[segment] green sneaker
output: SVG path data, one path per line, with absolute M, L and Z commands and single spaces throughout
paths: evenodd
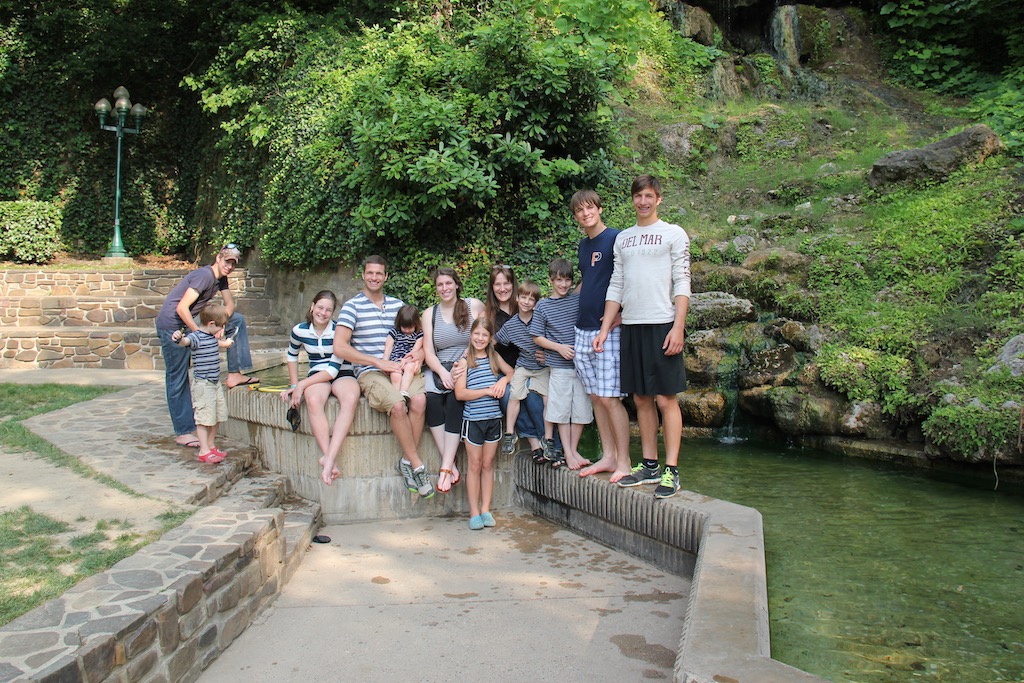
M 674 496 L 680 489 L 680 485 L 678 473 L 674 474 L 666 467 L 662 476 L 659 484 L 655 490 L 654 494 L 656 498 L 662 499 Z
M 503 456 L 512 456 L 515 452 L 518 441 L 518 436 L 514 434 L 505 434 L 502 443 L 501 452 Z
M 649 484 L 658 483 L 662 478 L 660 468 L 648 468 L 641 463 L 632 468 L 631 473 L 623 477 L 617 482 L 620 487 L 630 487 L 645 484 Z

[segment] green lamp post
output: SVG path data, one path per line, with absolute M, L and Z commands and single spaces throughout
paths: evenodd
M 112 240 L 106 257 L 124 258 L 128 256 L 122 244 L 120 229 L 120 218 L 119 214 L 121 193 L 120 185 L 122 141 L 125 133 L 139 134 L 142 122 L 148 110 L 140 104 L 132 104 L 129 98 L 129 91 L 121 85 L 113 93 L 114 102 L 113 109 L 116 114 L 116 122 L 113 126 L 105 124 L 113 106 L 104 97 L 93 106 L 99 121 L 100 129 L 116 133 L 117 143 L 115 186 L 114 231 Z M 134 128 L 129 128 L 125 125 L 130 115 Z

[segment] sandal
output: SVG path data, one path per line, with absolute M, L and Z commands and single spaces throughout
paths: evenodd
M 441 493 L 448 493 L 454 485 L 454 482 L 450 484 L 448 489 L 442 489 L 440 485 L 441 484 L 441 480 L 446 474 L 451 480 L 453 476 L 453 472 L 449 469 L 443 468 L 439 470 L 438 479 L 436 490 Z
M 212 464 L 216 464 L 221 462 L 224 460 L 224 456 L 215 450 L 211 450 L 210 452 L 198 456 L 198 460 L 205 463 Z

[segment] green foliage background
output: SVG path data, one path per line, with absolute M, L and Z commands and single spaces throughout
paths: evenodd
M 44 261 L 58 245 L 89 254 L 104 253 L 112 230 L 114 136 L 97 129 L 91 105 L 123 84 L 150 112 L 143 135 L 125 138 L 121 232 L 129 252 L 199 255 L 224 239 L 255 247 L 272 263 L 302 268 L 383 253 L 390 259 L 391 290 L 417 305 L 432 298 L 426 274 L 440 263 L 457 266 L 469 291 L 482 291 L 491 263 L 507 263 L 544 285 L 548 259 L 573 253 L 579 236 L 565 204 L 570 192 L 585 185 L 602 192 L 606 223 L 622 227 L 632 222 L 627 179 L 639 171 L 661 175 L 669 192 L 662 216 L 684 226 L 694 239 L 696 257 L 727 266 L 743 261 L 735 247 L 715 248 L 723 218 L 753 190 L 765 199 L 758 228 L 774 241 L 802 252 L 813 263 L 805 286 L 767 276 L 736 284 L 719 274 L 708 281 L 784 314 L 821 322 L 834 336 L 816 359 L 824 381 L 852 398 L 876 401 L 901 423 L 920 425 L 934 443 L 969 458 L 1008 449 L 1012 402 L 1024 391 L 1017 378 L 986 373 L 1002 343 L 1024 331 L 1024 265 L 1019 183 L 1014 169 L 1024 145 L 1024 5 L 997 0 L 861 2 L 887 46 L 888 73 L 901 83 L 943 94 L 933 108 L 986 122 L 1002 137 L 1010 154 L 931 186 L 868 199 L 852 218 L 823 207 L 825 198 L 867 193 L 863 170 L 883 153 L 913 140 L 906 127 L 870 104 L 741 101 L 711 102 L 711 73 L 725 65 L 754 79 L 767 99 L 809 88 L 765 53 L 739 54 L 722 35 L 711 48 L 682 37 L 648 0 L 455 1 L 237 3 L 219 0 L 42 1 L 0 5 L 0 198 L 23 253 L 14 257 Z M 824 9 L 804 9 L 810 64 L 827 67 L 845 38 L 844 28 Z M 946 344 L 954 331 L 964 337 L 957 383 L 940 386 L 920 355 L 926 345 Z M 689 158 L 667 159 L 657 138 L 660 127 L 681 122 L 700 124 Z M 735 130 L 732 166 L 710 168 L 723 129 Z M 809 200 L 814 211 L 794 216 L 783 209 Z M 818 173 L 825 157 L 837 172 Z

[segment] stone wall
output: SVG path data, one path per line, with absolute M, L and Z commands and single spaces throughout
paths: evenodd
M 0 270 L 0 369 L 37 368 L 104 368 L 159 369 L 163 367 L 154 321 L 168 292 L 189 271 L 181 270 L 143 269 L 117 272 L 21 270 Z M 267 290 L 267 275 L 259 270 L 239 269 L 228 278 L 240 312 L 246 316 L 251 337 L 284 333 Z
M 228 392 L 230 420 L 221 427 L 224 436 L 254 446 L 261 456 L 264 468 L 287 475 L 296 493 L 319 504 L 326 524 L 337 524 L 417 516 L 444 516 L 455 513 L 469 513 L 466 497 L 457 486 L 453 495 L 437 494 L 429 500 L 422 499 L 417 493 L 408 491 L 396 468 L 401 453 L 392 434 L 388 417 L 372 409 L 365 399 L 361 399 L 351 428 L 336 461 L 342 476 L 330 486 L 322 484 L 318 462 L 321 452 L 310 432 L 307 406 L 300 408 L 301 422 L 298 430 L 293 433 L 286 419 L 286 406 L 275 392 Z M 498 508 L 511 505 L 514 491 L 510 457 L 496 457 L 493 505 Z M 425 429 L 418 450 L 431 475 L 437 475 L 440 457 L 429 431 Z M 339 407 L 337 401 L 331 398 L 327 407 L 328 422 L 333 425 Z M 456 462 L 460 471 L 465 471 L 465 450 L 460 444 Z
M 84 580 L 61 596 L 7 624 L 0 633 L 0 681 L 144 681 L 148 683 L 192 681 L 249 625 L 260 609 L 275 597 L 297 567 L 314 527 L 307 520 L 288 529 L 282 509 L 242 511 L 212 505 L 197 512 L 189 521 L 107 571 Z

